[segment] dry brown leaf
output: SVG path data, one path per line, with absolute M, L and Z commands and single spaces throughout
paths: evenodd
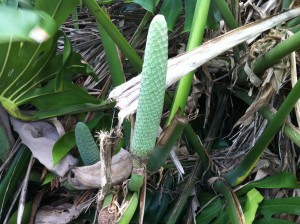
M 257 100 L 254 101 L 249 107 L 245 113 L 236 123 L 233 128 L 233 129 L 239 125 L 241 124 L 245 126 L 249 125 L 253 120 L 253 117 L 256 112 L 262 107 L 269 104 L 270 99 L 274 91 L 273 89 L 269 84 L 268 87 L 263 89 L 265 90 L 263 91 L 262 95 L 261 93 Z

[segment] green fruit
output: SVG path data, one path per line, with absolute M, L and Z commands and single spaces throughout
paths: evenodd
M 78 149 L 84 165 L 91 165 L 97 163 L 100 159 L 100 153 L 96 143 L 95 142 L 88 126 L 82 122 L 78 122 L 76 125 L 75 132 L 75 137 Z

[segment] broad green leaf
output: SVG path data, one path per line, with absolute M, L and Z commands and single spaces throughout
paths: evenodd
M 75 7 L 79 4 L 79 0 L 53 0 L 49 1 L 41 0 L 37 0 L 36 2 L 35 9 L 43 11 L 52 16 L 56 23 L 57 29 L 59 29 L 60 25 L 64 22 L 65 22 L 68 16 L 74 11 Z
M 294 2 L 293 0 L 283 0 L 281 6 L 282 4 L 282 10 L 287 10 L 291 9 L 291 7 Z
M 138 4 L 148 11 L 152 12 L 153 13 L 155 9 L 156 4 L 156 0 L 133 0 L 131 1 Z
M 263 178 L 263 179 L 251 182 L 250 182 L 237 192 L 237 195 L 241 195 L 249 191 L 254 188 L 299 188 L 299 185 L 296 178 L 293 174 L 289 173 L 278 173 L 271 176 Z
M 63 158 L 74 148 L 76 144 L 75 141 L 75 133 L 74 131 L 70 131 L 66 133 L 54 144 L 52 152 L 53 158 L 53 166 L 57 165 L 59 161 Z
M 184 32 L 189 32 L 191 28 L 193 20 L 194 14 L 196 3 L 198 1 L 194 0 L 185 0 L 185 17 Z
M 257 209 L 258 209 L 259 204 L 264 198 L 255 188 L 253 189 L 247 193 L 247 197 L 244 209 L 244 216 L 247 224 L 252 224 L 253 221 L 255 217 Z
M 178 19 L 183 9 L 183 5 L 181 0 L 164 0 L 159 13 L 160 14 L 164 15 L 165 18 L 167 23 L 168 29 L 168 30 L 173 31 L 173 30 Z
M 291 197 L 289 198 L 281 198 L 277 199 L 265 200 L 260 204 L 257 213 L 262 214 L 264 217 L 253 223 L 282 223 L 295 223 L 285 220 L 278 219 L 272 217 L 276 214 L 287 214 L 300 215 L 300 197 Z
M 42 42 L 48 39 L 49 37 L 53 36 L 56 31 L 56 24 L 52 17 L 44 12 L 35 10 L 29 10 L 23 9 L 19 10 L 6 6 L 0 5 L 0 44 L 12 41 L 22 41 L 26 40 L 31 41 Z
M 226 209 L 221 209 L 223 210 L 219 210 L 217 213 L 217 218 L 210 223 L 217 224 L 231 224 L 231 221 L 229 217 L 228 213 Z M 216 211 L 215 212 L 216 214 Z
M 69 43 L 65 37 L 65 49 L 64 54 L 56 55 L 57 41 L 62 32 L 58 32 L 55 36 L 43 43 L 38 44 L 29 42 L 15 42 L 11 41 L 8 43 L 0 44 L 0 62 L 3 66 L 0 70 L 0 96 L 0 102 L 11 115 L 24 120 L 34 120 L 66 114 L 98 109 L 102 108 L 101 101 L 97 100 L 92 97 L 83 89 L 71 83 L 73 75 L 77 73 L 91 73 L 91 69 L 81 59 L 77 54 L 71 53 L 71 48 Z M 56 20 L 57 27 L 61 24 L 74 9 L 78 1 L 64 0 L 45 1 L 39 0 L 36 2 L 35 9 L 43 10 Z M 37 111 L 23 112 L 18 107 L 23 104 L 29 104 L 33 105 L 38 109 Z M 53 89 L 53 81 L 56 77 L 57 82 Z M 64 85 L 65 80 L 70 82 Z
M 56 55 L 56 44 L 57 40 L 60 36 L 60 32 L 46 42 L 38 45 L 30 42 L 25 42 L 21 44 L 16 42 L 11 42 L 7 45 L 4 44 L 0 46 L 5 51 L 0 51 L 0 63 L 3 62 L 4 66 L 0 72 L 0 86 L 4 86 L 0 91 L 0 101 L 4 107 L 12 116 L 25 120 L 34 120 L 57 116 L 64 114 L 76 113 L 102 109 L 107 104 L 90 96 L 86 90 L 72 83 L 72 76 L 77 73 L 93 74 L 92 70 L 81 58 L 79 54 L 69 52 L 65 54 Z M 30 104 L 35 106 L 38 110 L 25 112 L 18 109 L 21 104 Z M 63 83 L 61 86 L 53 81 L 62 71 L 64 76 L 59 79 Z M 8 57 L 12 54 L 18 57 Z M 57 86 L 64 88 L 57 90 Z
M 211 1 L 210 7 L 207 20 L 207 28 L 214 30 L 218 28 L 219 28 L 219 21 L 221 21 L 223 19 L 221 14 L 219 10 L 216 6 L 214 2 L 215 1 Z
M 220 213 L 216 213 L 216 211 L 221 211 L 223 210 L 225 206 L 225 202 L 220 199 L 222 198 L 218 197 L 215 197 L 215 195 L 210 194 L 203 192 L 205 193 L 200 194 L 199 199 L 200 202 L 202 206 L 206 205 L 205 206 L 197 216 L 196 219 L 196 223 L 207 224 L 211 222 L 213 220 L 220 215 Z

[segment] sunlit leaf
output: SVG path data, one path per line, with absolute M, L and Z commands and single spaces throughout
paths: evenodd
M 251 182 L 250 182 L 237 192 L 238 195 L 241 195 L 249 191 L 254 188 L 268 188 L 266 189 L 275 188 L 299 188 L 299 185 L 295 176 L 291 173 L 278 173 L 271 176 L 263 178 L 263 179 Z
M 243 210 L 244 210 L 244 216 L 247 224 L 252 224 L 253 221 L 255 217 L 257 209 L 259 205 L 259 204 L 264 198 L 255 188 L 253 189 L 247 193 L 247 196 L 245 206 Z
M 42 42 L 46 40 L 53 35 L 56 31 L 56 24 L 52 17 L 45 12 L 34 10 L 25 10 L 27 9 L 18 10 L 11 7 L 0 5 L 0 43 L 10 42 L 11 40 L 14 41 L 28 40 L 31 41 Z

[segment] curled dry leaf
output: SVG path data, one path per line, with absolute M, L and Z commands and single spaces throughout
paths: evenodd
M 90 166 L 76 167 L 71 170 L 68 180 L 71 185 L 72 186 L 77 189 L 84 189 L 101 188 L 101 163 L 100 161 Z M 131 155 L 127 150 L 121 149 L 119 153 L 118 153 L 112 157 L 111 175 L 112 185 L 120 184 L 130 176 L 132 169 L 132 160 Z
M 57 206 L 49 206 L 51 205 L 44 206 L 37 212 L 35 220 L 35 224 L 62 224 L 69 223 L 73 220 L 77 218 L 81 213 L 82 212 L 87 209 L 90 204 L 89 200 L 88 202 L 76 204 L 71 204 L 67 203 Z
M 52 150 L 55 143 L 60 137 L 55 127 L 54 127 L 47 122 L 43 121 L 33 122 L 24 122 L 11 117 L 11 122 L 15 130 L 19 135 L 22 141 L 22 143 L 26 145 L 31 151 L 34 157 L 49 170 L 52 171 L 59 176 L 62 177 L 69 171 L 71 166 L 75 166 L 79 161 L 71 155 L 66 155 L 57 165 L 53 167 L 53 163 Z
M 269 104 L 270 100 L 271 97 L 274 92 L 273 87 L 272 89 L 271 85 L 267 85 L 267 87 L 262 90 L 262 92 L 257 98 L 249 107 L 245 113 L 236 123 L 233 128 L 234 128 L 241 124 L 246 126 L 250 124 L 253 121 L 254 115 L 260 108 L 264 106 Z

